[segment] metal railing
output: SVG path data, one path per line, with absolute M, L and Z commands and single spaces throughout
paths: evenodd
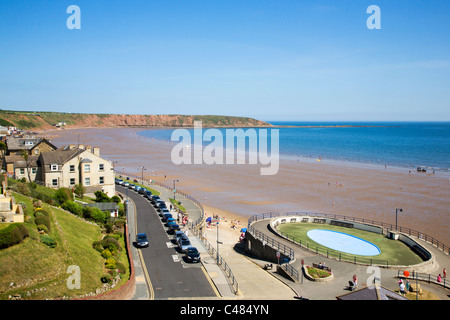
M 267 212 L 269 213 L 258 214 L 251 216 L 249 220 L 249 226 L 255 221 L 285 216 L 301 216 L 305 215 L 310 216 L 325 217 L 335 219 L 340 219 L 348 221 L 358 222 L 368 224 L 385 228 L 386 230 L 397 231 L 406 234 L 410 236 L 414 236 L 421 240 L 425 241 L 433 245 L 447 254 L 450 254 L 450 247 L 442 242 L 422 232 L 418 231 L 408 228 L 394 225 L 394 224 L 382 222 L 370 219 L 360 218 L 348 216 L 328 214 L 321 213 L 301 212 L 287 212 L 283 213 L 273 212 Z
M 397 275 L 398 278 L 402 278 L 407 279 L 411 281 L 415 281 L 418 280 L 443 286 L 445 288 L 449 288 L 450 290 L 450 281 L 443 277 L 442 276 L 439 282 L 438 280 L 438 276 L 424 273 L 421 273 L 413 271 L 406 277 L 404 274 L 404 270 L 398 270 Z

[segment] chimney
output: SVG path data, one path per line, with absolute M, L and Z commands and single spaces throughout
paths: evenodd
M 78 147 L 79 149 L 83 149 L 84 151 L 85 147 L 84 144 L 79 144 Z
M 93 154 L 99 156 L 100 156 L 100 148 L 98 147 L 94 147 L 93 150 Z
M 86 148 L 87 151 L 92 152 L 92 147 L 89 145 L 87 145 Z

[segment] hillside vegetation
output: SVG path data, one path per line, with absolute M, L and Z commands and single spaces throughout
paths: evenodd
M 195 121 L 202 121 L 203 127 L 256 127 L 271 126 L 270 124 L 253 118 L 215 115 L 137 115 L 115 114 L 94 114 L 72 113 L 44 112 L 33 112 L 6 110 L 0 110 L 0 125 L 7 126 L 15 126 L 24 130 L 45 130 L 54 128 L 57 123 L 65 123 L 67 128 L 98 127 L 192 127 Z

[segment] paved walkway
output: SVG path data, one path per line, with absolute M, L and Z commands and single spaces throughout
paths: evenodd
M 229 266 L 237 281 L 239 289 L 235 295 L 230 285 L 225 272 L 217 263 L 215 257 L 211 257 L 201 241 L 188 231 L 188 234 L 192 244 L 199 250 L 202 258 L 202 263 L 209 277 L 214 284 L 221 298 L 226 299 L 256 299 L 260 300 L 269 299 L 294 299 L 295 293 L 292 288 L 269 273 L 263 270 L 260 265 L 243 255 L 237 252 L 233 249 L 234 243 L 225 243 L 219 248 L 219 253 Z M 134 299 L 149 299 L 148 294 L 146 294 L 145 284 L 141 280 L 145 280 L 140 262 L 138 258 L 133 258 L 135 262 L 136 276 L 136 293 Z M 175 198 L 182 203 L 188 213 L 190 221 L 194 221 L 201 217 L 201 209 L 190 200 L 178 194 Z M 173 192 L 153 184 L 150 187 L 160 192 L 160 197 L 169 203 L 169 198 L 173 198 Z M 208 232 L 208 242 L 215 247 L 216 241 L 215 232 Z M 137 250 L 133 248 L 133 255 L 137 254 Z M 224 243 L 225 239 L 219 239 Z M 130 226 L 133 221 L 129 221 Z

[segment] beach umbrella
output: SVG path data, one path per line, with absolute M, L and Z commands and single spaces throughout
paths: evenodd
M 239 231 L 242 232 L 246 232 L 247 230 L 247 228 L 243 228 Z
M 206 219 L 207 220 L 205 221 L 210 223 L 212 219 L 213 218 L 209 217 Z

